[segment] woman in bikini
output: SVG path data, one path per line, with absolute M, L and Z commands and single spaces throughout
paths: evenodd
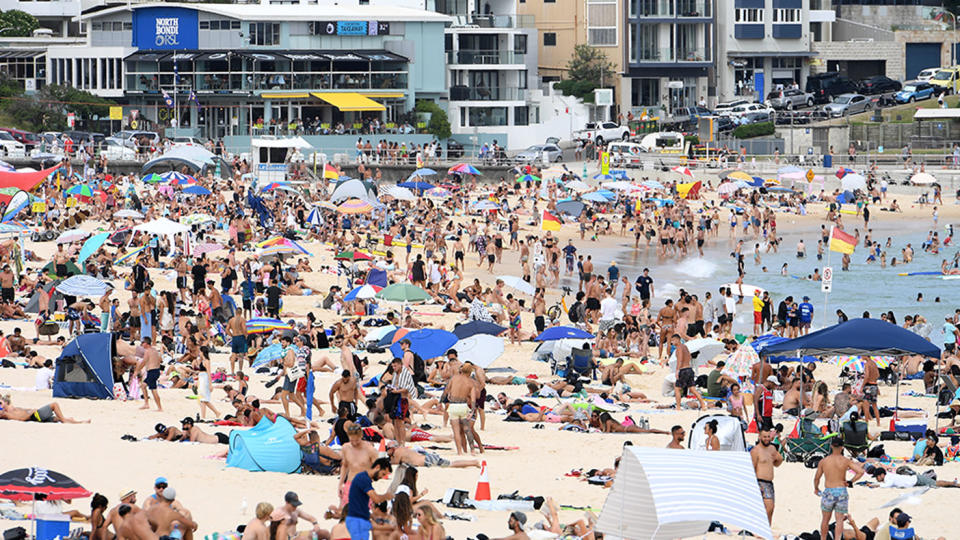
M 419 531 L 421 540 L 443 540 L 447 537 L 444 528 L 439 522 L 438 517 L 431 506 L 418 506 L 414 512 L 413 517 L 417 519 L 420 525 Z

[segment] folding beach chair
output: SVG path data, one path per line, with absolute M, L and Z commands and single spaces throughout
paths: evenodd
M 841 430 L 841 436 L 843 439 L 844 447 L 854 458 L 865 452 L 869 449 L 868 428 L 867 423 L 863 421 L 858 421 L 855 423 L 849 421 L 842 423 Z

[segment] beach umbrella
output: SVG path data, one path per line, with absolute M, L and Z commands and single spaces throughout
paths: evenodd
M 752 366 L 760 361 L 759 356 L 752 346 L 746 343 L 739 346 L 734 352 L 729 355 L 726 361 L 727 368 L 734 373 L 739 376 L 747 375 L 751 373 Z
M 66 190 L 66 194 L 71 196 L 80 197 L 91 197 L 94 195 L 93 191 L 89 185 L 83 184 L 78 184 L 80 185 L 75 185 Z
M 338 183 L 330 197 L 330 201 L 336 203 L 346 200 L 353 199 L 361 199 L 365 200 L 375 198 L 376 189 L 372 184 L 368 185 L 361 181 L 356 179 L 348 179 Z
M 880 369 L 888 368 L 893 359 L 891 356 L 861 356 L 839 355 L 831 358 L 832 363 L 841 368 L 849 368 L 859 372 L 863 372 L 865 365 L 866 358 L 872 358 L 876 364 Z
M 535 292 L 535 287 L 527 281 L 524 280 L 520 277 L 508 275 L 503 275 L 498 277 L 498 279 L 503 281 L 505 285 L 524 294 L 533 295 Z
M 179 177 L 171 178 L 167 185 L 175 186 L 194 185 L 198 183 L 197 179 L 193 177 L 188 175 L 184 175 L 180 173 L 175 173 L 179 175 Z
M 398 327 L 394 325 L 385 325 L 387 326 L 377 327 L 372 329 L 367 333 L 366 337 L 366 341 L 373 343 L 379 342 L 383 337 L 397 329 Z
M 416 196 L 410 189 L 396 185 L 392 185 L 385 188 L 384 195 L 390 196 L 398 200 L 405 201 L 416 201 Z
M 430 176 L 437 175 L 437 172 L 435 170 L 427 168 L 419 168 L 411 173 L 407 180 L 412 181 L 425 176 Z
M 377 293 L 376 297 L 380 299 L 388 301 L 410 303 L 423 302 L 431 300 L 431 296 L 421 288 L 408 283 L 396 283 L 386 287 Z
M 742 171 L 737 170 L 726 174 L 726 178 L 730 180 L 743 180 L 749 182 L 753 180 L 752 176 Z
M 0 171 L 5 172 L 15 172 L 16 168 L 12 165 L 4 161 L 0 160 Z
M 415 191 L 424 191 L 432 189 L 435 187 L 434 185 L 424 181 L 416 180 L 408 181 L 398 184 L 399 187 L 406 188 Z
M 561 201 L 556 204 L 556 211 L 561 214 L 566 214 L 573 217 L 579 217 L 585 208 L 584 202 L 570 200 L 568 201 Z
M 122 218 L 139 219 L 144 219 L 145 215 L 135 210 L 129 209 L 124 209 L 118 211 L 114 213 L 114 217 Z
M 249 319 L 246 323 L 246 327 L 248 331 L 260 328 L 280 329 L 285 330 L 292 329 L 292 326 L 277 318 L 258 317 Z
M 198 257 L 203 254 L 214 252 L 225 248 L 223 245 L 216 243 L 204 243 L 192 248 L 193 255 Z
M 448 174 L 452 174 L 457 173 L 462 174 L 477 175 L 481 175 L 481 172 L 471 165 L 464 163 L 460 163 L 448 169 Z
M 528 182 L 540 182 L 541 178 L 531 174 L 525 174 L 525 175 L 518 177 L 516 181 L 517 183 Z
M 31 467 L 11 470 L 0 474 L 0 498 L 18 501 L 34 501 L 39 494 L 44 500 L 55 501 L 85 498 L 93 495 L 69 477 L 58 472 L 38 467 Z
M 566 183 L 565 183 L 563 187 L 570 190 L 578 192 L 584 192 L 593 189 L 590 185 L 582 181 L 578 180 L 572 180 Z
M 591 202 L 602 203 L 607 203 L 612 202 L 608 198 L 598 192 L 591 192 L 585 194 L 580 197 L 583 199 Z
M 340 205 L 337 209 L 339 213 L 351 215 L 370 213 L 374 207 L 369 202 L 359 199 L 350 199 Z
M 306 224 L 313 226 L 320 226 L 323 222 L 320 209 L 314 205 L 311 209 L 306 219 Z
M 90 232 L 78 229 L 70 229 L 60 234 L 56 240 L 56 244 L 71 243 L 85 239 L 90 236 Z
M 460 324 L 453 329 L 453 333 L 461 340 L 475 335 L 482 334 L 494 336 L 500 335 L 507 330 L 507 328 L 491 322 L 478 320 Z
M 68 296 L 102 296 L 108 290 L 112 288 L 110 284 L 91 276 L 81 274 L 72 276 L 64 280 L 56 286 L 57 291 Z
M 554 327 L 548 328 L 534 339 L 536 341 L 549 341 L 563 339 L 592 339 L 596 336 L 587 332 L 574 327 L 566 326 L 556 326 Z
M 724 343 L 718 340 L 709 338 L 703 338 L 699 339 L 693 339 L 684 343 L 693 357 L 692 367 L 697 368 L 708 364 L 708 362 L 722 352 L 724 348 Z M 676 359 L 676 352 L 674 351 L 671 355 L 668 361 L 668 366 L 675 367 Z
M 478 334 L 473 336 L 461 339 L 454 344 L 451 348 L 457 351 L 458 359 L 462 362 L 470 362 L 484 369 L 488 368 L 493 362 L 503 354 L 505 345 L 503 339 L 495 336 L 484 334 Z
M 614 181 L 618 179 L 614 176 L 610 174 L 597 174 L 592 177 L 592 179 L 598 181 Z
M 626 191 L 635 191 L 640 189 L 637 185 L 626 181 L 620 180 L 615 180 L 617 181 L 605 182 L 600 185 L 607 190 Z
M 452 195 L 450 191 L 444 188 L 440 187 L 435 187 L 424 192 L 424 195 L 431 198 L 435 198 L 439 199 L 448 198 Z
M 641 185 L 645 186 L 653 190 L 662 190 L 666 187 L 661 183 L 657 181 L 653 180 L 646 180 L 641 182 Z
M 693 177 L 693 174 L 689 168 L 685 166 L 676 166 L 671 169 L 673 172 L 690 177 Z
M 144 246 L 138 247 L 129 251 L 125 254 L 121 256 L 114 260 L 114 264 L 121 264 L 131 259 L 136 257 L 149 246 L 145 245 Z
M 195 224 L 200 224 L 210 222 L 215 222 L 217 219 L 210 215 L 198 213 L 199 214 L 193 214 L 186 216 L 180 218 L 180 222 L 185 225 L 191 226 Z
M 735 192 L 742 187 L 735 182 L 725 182 L 720 184 L 717 188 L 717 193 L 721 195 L 729 195 Z
M 298 250 L 291 246 L 284 244 L 277 244 L 258 249 L 256 253 L 262 257 L 284 255 L 296 253 Z
M 336 260 L 344 260 L 353 262 L 366 260 L 367 261 L 372 260 L 371 255 L 362 251 L 356 250 L 346 250 L 337 254 L 334 258 Z
M 278 188 L 285 188 L 290 186 L 287 182 L 270 182 L 262 187 L 260 190 L 262 192 L 271 191 Z
M 410 346 L 411 350 L 425 360 L 443 356 L 458 340 L 454 334 L 448 331 L 444 330 L 428 328 L 408 332 L 402 339 L 411 341 Z M 398 339 L 390 348 L 390 351 L 394 357 L 402 357 L 403 351 Z
M 190 185 L 182 190 L 183 194 L 194 195 L 201 195 L 203 196 L 210 195 L 213 193 L 208 189 L 199 185 Z
M 910 182 L 914 184 L 921 185 L 927 185 L 935 183 L 937 181 L 935 177 L 928 173 L 924 172 L 919 173 L 915 174 L 910 178 Z
M 151 173 L 140 179 L 145 183 L 157 184 L 167 182 L 162 176 L 155 173 Z
M 377 343 L 377 347 L 387 347 L 399 340 L 408 333 L 412 331 L 412 329 L 394 327 L 393 330 L 384 334 Z
M 282 345 L 278 343 L 274 343 L 261 350 L 257 355 L 251 368 L 258 368 L 269 363 L 280 359 L 284 357 L 286 352 Z
M 850 174 L 846 174 L 841 180 L 841 185 L 843 190 L 864 190 L 866 187 L 866 179 L 861 175 L 852 173 Z
M 352 290 L 344 296 L 344 301 L 348 301 L 363 300 L 375 298 L 377 292 L 381 291 L 383 287 L 368 284 L 364 284 Z
M 486 200 L 482 200 L 471 204 L 471 210 L 476 211 L 481 211 L 498 210 L 500 207 L 492 201 Z
M 107 241 L 111 234 L 112 233 L 100 233 L 93 236 L 86 240 L 82 246 L 78 256 L 78 265 L 83 266 L 84 262 L 92 255 Z

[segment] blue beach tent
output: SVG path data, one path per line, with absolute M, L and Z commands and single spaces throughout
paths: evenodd
M 301 461 L 301 450 L 294 438 L 296 430 L 285 418 L 277 416 L 274 423 L 264 416 L 257 425 L 248 430 L 233 430 L 229 437 L 229 449 L 226 463 L 228 467 L 236 467 L 255 472 L 265 471 L 274 472 L 293 473 L 300 469 Z
M 65 346 L 56 362 L 53 390 L 53 397 L 107 399 L 113 399 L 113 387 L 114 381 L 112 365 L 113 349 L 113 333 L 92 333 L 80 335 Z

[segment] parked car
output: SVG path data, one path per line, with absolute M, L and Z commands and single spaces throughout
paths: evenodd
M 744 125 L 756 123 L 769 122 L 772 118 L 772 113 L 767 111 L 756 111 L 743 114 L 739 119 L 739 125 Z
M 75 144 L 79 144 L 88 142 L 92 140 L 96 145 L 102 143 L 105 138 L 104 134 L 99 133 L 73 130 L 64 132 L 64 134 L 70 137 Z
M 853 82 L 836 72 L 829 72 L 811 75 L 807 79 L 805 91 L 812 94 L 816 103 L 828 103 L 836 96 L 847 93 L 857 93 L 857 87 Z
M 123 130 L 113 134 L 110 138 L 115 140 L 125 146 L 132 148 L 136 148 L 137 142 L 140 138 L 146 137 L 152 145 L 159 143 L 160 137 L 158 133 L 147 131 Z
M 447 158 L 459 158 L 463 157 L 464 153 L 464 148 L 462 144 L 452 139 L 448 139 L 447 144 Z
M 31 132 L 10 128 L 0 128 L 0 130 L 7 132 L 16 140 L 24 145 L 27 152 L 29 152 L 36 146 L 40 145 L 40 138 L 35 134 Z
M 939 69 L 935 76 L 928 81 L 934 88 L 937 94 L 944 93 L 950 94 L 955 93 L 960 89 L 960 67 L 950 67 Z
M 940 70 L 939 66 L 934 68 L 929 68 L 921 70 L 917 76 L 916 80 L 918 81 L 927 82 L 931 80 L 936 74 Z
M 5 156 L 25 156 L 25 145 L 17 141 L 11 134 L 6 131 L 0 131 L 0 148 Z
M 590 122 L 585 125 L 584 129 L 575 131 L 573 135 L 574 140 L 593 140 L 597 145 L 616 140 L 628 140 L 630 137 L 630 131 L 629 127 L 620 125 L 614 122 Z
M 137 160 L 137 155 L 136 150 L 121 144 L 116 139 L 108 138 L 101 143 L 100 150 L 101 154 L 110 160 Z
M 562 151 L 559 146 L 552 144 L 545 144 L 541 145 L 533 145 L 529 147 L 515 156 L 515 161 L 522 163 L 531 163 L 535 162 L 548 163 L 558 162 L 562 161 Z
M 894 94 L 894 99 L 899 103 L 908 103 L 931 98 L 936 94 L 935 88 L 928 82 L 923 82 L 918 81 L 914 82 L 908 82 L 901 90 Z
M 752 102 L 744 98 L 727 102 L 719 103 L 714 109 L 714 114 L 719 116 L 723 116 L 733 108 L 742 105 L 746 105 Z
M 204 146 L 204 142 L 200 139 L 194 137 L 182 136 L 172 137 L 171 141 L 172 145 L 177 146 Z
M 766 104 L 774 109 L 782 109 L 791 110 L 797 107 L 807 106 L 812 107 L 814 103 L 814 99 L 813 95 L 802 91 L 798 89 L 785 89 L 772 92 L 767 96 Z
M 723 116 L 738 117 L 749 113 L 758 112 L 765 112 L 769 114 L 774 112 L 772 108 L 760 103 L 747 103 L 738 105 L 718 114 Z
M 870 109 L 871 106 L 869 100 L 861 94 L 851 93 L 845 93 L 836 97 L 833 102 L 824 106 L 824 110 L 832 117 L 837 117 L 846 116 L 863 112 Z
M 870 95 L 893 92 L 899 91 L 902 87 L 901 83 L 886 76 L 878 75 L 864 80 L 860 82 L 859 89 L 861 94 Z

